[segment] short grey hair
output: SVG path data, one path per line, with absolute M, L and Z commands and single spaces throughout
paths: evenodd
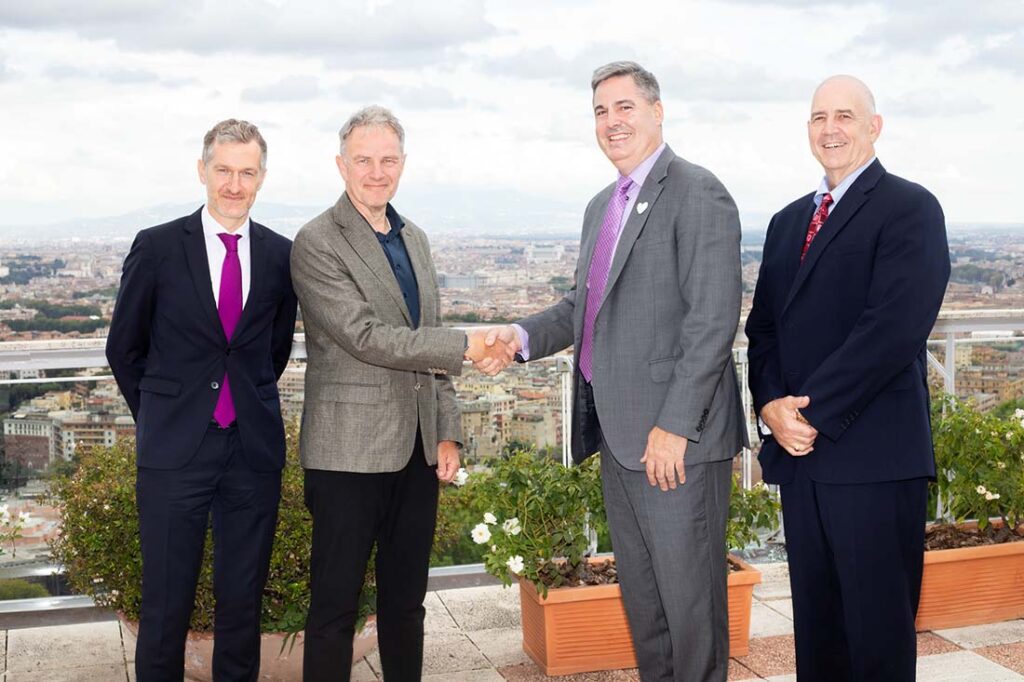
M 260 171 L 266 171 L 267 145 L 257 126 L 247 121 L 232 118 L 219 122 L 205 134 L 203 142 L 202 159 L 204 164 L 208 164 L 212 158 L 214 143 L 233 143 L 246 144 L 254 140 L 258 143 L 261 152 L 260 159 Z
M 616 61 L 597 68 L 593 73 L 591 85 L 594 92 L 601 83 L 611 78 L 622 76 L 631 76 L 634 82 L 649 103 L 653 104 L 660 101 L 660 86 L 655 76 L 636 62 L 628 61 Z
M 390 128 L 398 138 L 400 149 L 404 154 L 404 129 L 395 115 L 387 108 L 377 105 L 370 105 L 361 109 L 351 116 L 339 131 L 339 152 L 341 156 L 345 157 L 346 140 L 356 128 L 369 126 Z

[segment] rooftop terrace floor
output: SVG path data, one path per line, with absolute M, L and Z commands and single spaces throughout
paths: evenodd
M 552 679 L 586 682 L 640 680 L 635 670 L 594 673 L 547 679 L 522 651 L 517 590 L 493 586 L 438 590 L 428 594 L 424 670 L 424 682 L 482 682 L 508 680 L 523 682 Z M 133 681 L 134 639 L 115 619 L 104 622 L 0 631 L 4 666 L 0 678 L 5 682 Z M 1024 679 L 1024 619 L 994 624 L 921 633 L 918 638 L 918 681 L 999 682 Z M 756 588 L 752 614 L 750 655 L 730 660 L 729 680 L 795 681 L 792 629 L 792 609 L 785 563 L 760 565 L 764 582 Z M 375 651 L 354 667 L 353 681 L 370 682 L 379 679 L 380 663 Z

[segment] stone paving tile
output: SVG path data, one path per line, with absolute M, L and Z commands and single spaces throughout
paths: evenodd
M 972 651 L 975 653 L 981 655 L 1003 666 L 1020 674 L 1024 675 L 1024 643 L 1011 643 L 979 648 Z
M 438 635 L 428 633 L 425 637 L 424 646 L 423 675 L 485 670 L 493 667 L 467 636 L 461 633 Z M 365 659 L 375 673 L 381 671 L 379 650 L 375 650 Z
M 783 599 L 778 599 L 766 600 L 759 602 L 765 606 L 777 612 L 792 621 L 793 619 L 793 607 L 791 598 L 787 598 Z
M 135 660 L 135 653 L 137 637 L 129 628 L 119 621 L 119 624 L 126 663 L 133 664 Z
M 78 667 L 70 669 L 57 669 L 41 670 L 30 672 L 8 672 L 5 678 L 6 682 L 123 682 L 127 679 L 125 668 L 123 664 L 119 665 L 109 665 Z
M 970 649 L 1024 641 L 1024 620 L 1014 620 L 1002 622 L 934 631 L 940 636 L 954 642 L 964 648 Z
M 526 665 L 505 667 L 497 670 L 504 679 L 516 682 L 545 682 L 549 680 L 560 682 L 639 682 L 640 678 L 636 669 L 593 672 L 562 676 L 550 677 L 545 676 L 535 664 L 531 663 Z
M 466 634 L 493 666 L 497 668 L 523 664 L 531 662 L 528 656 L 523 650 L 523 639 L 521 627 L 511 627 L 467 632 Z
M 375 682 L 379 679 L 372 669 L 370 667 L 365 660 L 360 660 L 353 665 L 350 681 L 353 682 Z
M 921 632 L 917 634 L 917 656 L 919 657 L 953 652 L 961 650 L 961 647 L 950 641 L 931 632 Z
M 123 673 L 124 660 L 119 623 L 115 621 L 22 629 L 9 631 L 7 669 L 11 672 L 27 672 L 102 665 L 120 665 Z M 74 651 L 74 656 L 69 658 L 68 651 Z
M 1024 677 L 982 656 L 970 651 L 960 651 L 951 653 L 920 657 L 917 662 L 917 682 L 1020 682 Z
M 763 677 L 789 674 L 795 671 L 795 657 L 794 640 L 792 635 L 781 635 L 750 640 L 750 650 L 747 656 L 735 659 L 751 671 Z
M 751 607 L 751 618 L 749 635 L 751 639 L 772 636 L 793 634 L 793 621 L 774 610 L 763 602 L 754 602 Z
M 504 678 L 494 669 L 485 670 L 465 671 L 453 673 L 444 673 L 425 675 L 422 678 L 422 682 L 504 682 Z
M 761 680 L 761 677 L 741 664 L 735 659 L 730 659 L 727 678 L 728 682 L 744 682 L 748 680 Z
M 782 599 L 791 598 L 788 565 L 785 561 L 772 563 L 758 564 L 754 567 L 762 573 L 762 583 L 754 586 L 754 597 L 759 600 Z
M 459 627 L 436 592 L 428 592 L 424 601 L 424 605 L 426 613 L 424 626 L 427 633 L 441 633 L 447 631 L 452 631 L 457 632 Z
M 473 631 L 518 626 L 520 625 L 520 606 L 518 585 L 508 588 L 498 585 L 445 590 L 436 593 L 463 631 Z

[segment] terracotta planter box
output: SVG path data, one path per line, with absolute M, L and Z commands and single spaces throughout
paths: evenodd
M 541 598 L 533 584 L 520 580 L 520 590 L 523 637 L 523 649 L 546 675 L 563 675 L 575 673 L 636 667 L 636 659 L 618 584 L 550 589 L 546 598 Z M 753 587 L 761 582 L 761 573 L 736 557 L 729 556 L 730 561 L 743 569 L 730 573 L 728 580 L 728 606 L 730 633 L 730 657 L 748 654 L 749 626 Z
M 286 645 L 281 649 L 286 635 L 280 633 L 262 633 L 259 680 L 270 682 L 298 682 L 302 679 L 303 633 L 298 634 L 293 646 Z M 186 640 L 185 663 L 185 682 L 212 682 L 212 662 L 214 638 L 212 633 L 198 633 L 190 631 Z M 377 634 L 375 616 L 371 615 L 362 630 L 355 635 L 353 643 L 353 664 L 365 657 L 377 645 Z M 138 623 L 126 619 L 118 613 L 123 624 L 133 635 L 137 635 Z
M 1024 541 L 1004 544 L 931 551 L 925 551 L 920 603 L 916 623 L 918 631 L 958 627 L 1016 619 L 1024 617 Z

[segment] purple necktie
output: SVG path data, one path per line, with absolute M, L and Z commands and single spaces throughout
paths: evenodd
M 587 278 L 587 289 L 583 331 L 579 353 L 579 369 L 588 383 L 592 380 L 592 365 L 594 324 L 604 293 L 616 244 L 621 226 L 623 213 L 628 201 L 627 193 L 633 183 L 629 177 L 620 176 L 617 182 L 616 189 L 609 202 L 591 260 Z
M 238 252 L 238 241 L 242 235 L 221 233 L 217 235 L 225 245 L 226 251 L 222 269 L 219 292 L 218 309 L 220 320 L 226 337 L 230 341 L 242 311 L 242 279 L 241 268 Z M 229 386 L 228 376 L 225 372 L 213 415 L 214 419 L 221 428 L 227 428 L 236 418 L 236 412 Z

